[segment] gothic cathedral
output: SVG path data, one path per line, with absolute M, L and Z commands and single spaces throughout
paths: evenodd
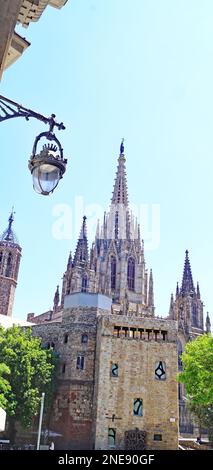
M 33 335 L 41 337 L 45 347 L 54 348 L 60 356 L 60 365 L 57 394 L 48 426 L 55 434 L 55 444 L 57 449 L 177 449 L 179 424 L 181 433 L 193 433 L 192 424 L 184 403 L 184 387 L 178 387 L 176 377 L 181 365 L 180 355 L 188 341 L 205 332 L 203 324 L 203 304 L 201 300 L 199 286 L 194 287 L 188 253 L 186 252 L 182 285 L 177 287 L 175 300 L 172 294 L 168 317 L 160 318 L 155 315 L 153 273 L 147 269 L 144 254 L 144 247 L 139 225 L 129 208 L 124 148 L 122 140 L 109 212 L 104 213 L 102 225 L 98 221 L 95 239 L 90 250 L 88 246 L 86 216 L 83 217 L 82 225 L 74 256 L 70 253 L 63 278 L 61 296 L 57 285 L 52 309 L 39 315 L 28 314 L 27 320 L 32 323 Z M 11 316 L 15 289 L 17 282 L 21 250 L 12 229 L 13 212 L 9 219 L 9 224 L 0 241 L 0 314 Z M 211 330 L 210 320 L 207 313 L 206 332 Z

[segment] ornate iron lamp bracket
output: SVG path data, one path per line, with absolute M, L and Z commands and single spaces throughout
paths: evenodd
M 1 95 L 0 96 L 0 122 L 10 119 L 20 117 L 24 117 L 27 121 L 30 118 L 34 118 L 39 120 L 50 126 L 49 131 L 51 134 L 56 126 L 60 131 L 65 129 L 64 123 L 57 123 L 55 120 L 55 114 L 53 114 L 49 117 L 46 117 L 30 109 L 28 109 L 17 103 Z

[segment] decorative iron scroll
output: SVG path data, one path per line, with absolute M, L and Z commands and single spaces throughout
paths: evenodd
M 60 130 L 64 130 L 65 128 L 64 124 L 62 123 L 57 123 L 55 120 L 55 114 L 53 114 L 49 117 L 46 117 L 30 109 L 28 109 L 17 103 L 1 95 L 0 96 L 0 122 L 13 118 L 22 117 L 26 119 L 27 120 L 29 120 L 29 118 L 35 118 L 45 123 L 45 124 L 49 124 L 50 127 L 49 132 L 52 133 L 55 126 Z
M 142 431 L 136 428 L 137 429 L 126 431 L 125 432 L 125 450 L 142 450 L 146 449 L 146 431 Z

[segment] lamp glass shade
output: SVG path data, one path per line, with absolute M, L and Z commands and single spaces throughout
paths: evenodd
M 61 173 L 60 169 L 56 166 L 52 164 L 45 163 L 41 163 L 40 165 L 35 168 L 34 169 L 32 173 L 33 179 L 33 186 L 36 192 L 40 194 L 47 195 L 53 191 L 56 187 L 61 177 Z

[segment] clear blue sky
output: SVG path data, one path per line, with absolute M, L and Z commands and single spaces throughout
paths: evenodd
M 129 198 L 136 206 L 147 205 L 151 227 L 151 208 L 156 203 L 160 208 L 160 244 L 152 250 L 145 236 L 145 252 L 147 267 L 152 267 L 154 275 L 156 313 L 163 316 L 168 313 L 170 295 L 182 277 L 185 249 L 189 251 L 194 282 L 199 280 L 202 299 L 212 318 L 213 308 L 212 284 L 213 278 L 213 221 L 212 216 L 213 184 L 213 1 L 208 0 L 70 0 L 61 11 L 48 7 L 39 22 L 17 30 L 32 43 L 20 60 L 4 73 L 0 93 L 48 116 L 53 112 L 66 124 L 66 130 L 58 133 L 69 161 L 67 172 L 54 194 L 47 198 L 37 195 L 33 190 L 27 165 L 35 135 L 47 128 L 36 120 L 29 122 L 19 119 L 2 123 L 0 127 L 1 151 L 0 230 L 5 228 L 11 206 L 15 205 L 16 214 L 15 227 L 23 252 L 14 311 L 15 316 L 25 319 L 27 312 L 41 313 L 51 307 L 56 285 L 61 282 L 70 249 L 74 250 L 80 226 L 76 212 L 80 197 L 88 214 L 88 223 L 98 207 L 103 213 L 110 200 L 121 138 L 125 136 Z M 57 239 L 52 235 L 61 203 L 67 205 L 73 216 L 69 239 Z

